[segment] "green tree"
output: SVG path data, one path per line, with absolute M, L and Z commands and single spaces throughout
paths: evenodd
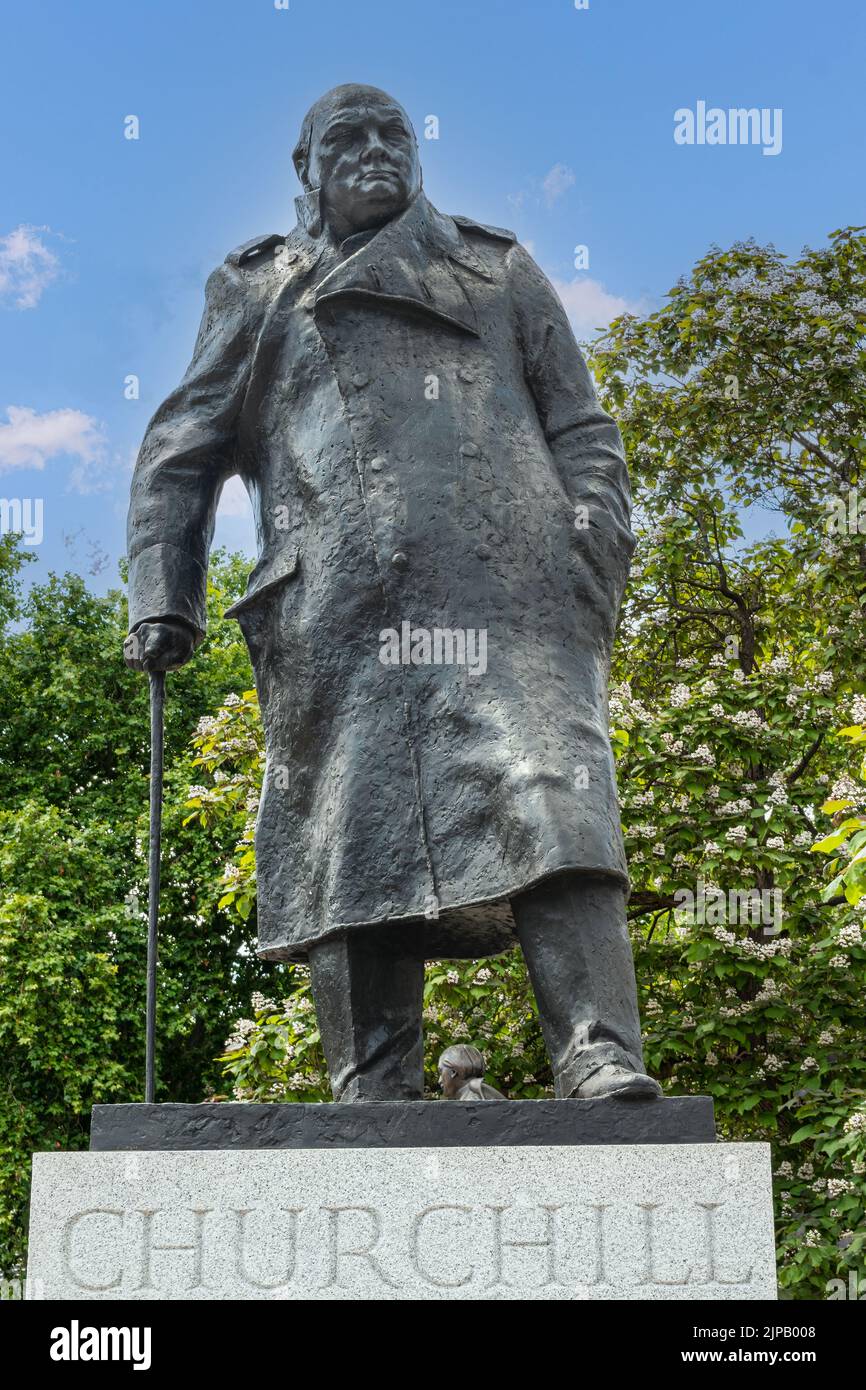
M 21 571 L 26 555 L 14 537 L 0 540 L 0 949 L 0 1045 L 5 1053 L 0 1088 L 0 1271 L 7 1275 L 21 1266 L 31 1152 L 35 1149 L 86 1145 L 90 1105 L 96 1101 L 140 1099 L 143 1089 L 146 867 L 149 737 L 147 681 L 124 667 L 121 652 L 126 623 L 125 602 L 120 590 L 98 599 L 75 575 L 53 576 L 21 597 Z M 206 835 L 183 828 L 184 806 L 191 781 L 189 735 L 228 690 L 251 683 L 247 655 L 235 624 L 221 620 L 222 609 L 243 589 L 244 560 L 216 555 L 210 582 L 211 631 L 198 660 L 169 679 L 166 738 L 167 773 L 160 957 L 158 1099 L 195 1100 L 221 1083 L 217 1055 L 232 1021 L 254 990 L 279 974 L 250 951 L 250 926 L 217 906 L 221 868 L 233 842 L 228 828 Z

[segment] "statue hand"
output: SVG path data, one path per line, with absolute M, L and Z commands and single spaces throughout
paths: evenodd
M 125 639 L 123 651 L 126 664 L 132 669 L 145 672 L 175 670 L 184 665 L 192 656 L 195 646 L 195 634 L 192 628 L 182 622 L 174 619 L 160 622 L 143 622 Z

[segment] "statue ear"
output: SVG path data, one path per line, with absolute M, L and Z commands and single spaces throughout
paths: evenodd
M 322 228 L 321 199 L 319 189 L 312 189 L 294 199 L 299 223 L 310 237 L 316 238 L 321 234 Z

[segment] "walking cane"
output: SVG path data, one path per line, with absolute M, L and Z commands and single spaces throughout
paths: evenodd
M 151 752 L 150 773 L 149 876 L 147 956 L 145 1102 L 154 1104 L 156 993 L 158 921 L 159 912 L 161 829 L 164 758 L 164 719 L 165 671 L 149 672 Z

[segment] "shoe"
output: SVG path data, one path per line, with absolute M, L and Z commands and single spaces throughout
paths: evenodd
M 570 1098 L 582 1100 L 606 1098 L 608 1097 L 629 1100 L 660 1099 L 663 1095 L 661 1087 L 657 1081 L 646 1075 L 613 1063 L 608 1063 L 603 1065 L 580 1084 Z

